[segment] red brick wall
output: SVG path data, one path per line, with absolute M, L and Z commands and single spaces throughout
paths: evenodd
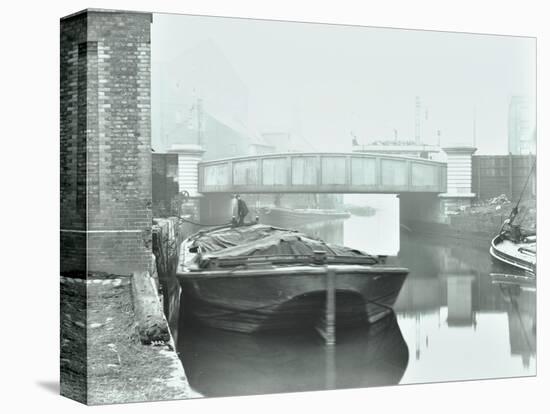
M 63 274 L 69 272 L 84 275 L 86 270 L 86 234 L 83 232 L 86 228 L 86 134 L 87 104 L 86 100 L 87 92 L 87 63 L 86 55 L 87 21 L 85 13 L 61 22 L 60 39 L 60 195 L 61 229 L 71 230 L 71 232 L 62 231 L 60 235 L 61 251 L 61 270 Z
M 151 134 L 150 99 L 150 34 L 151 14 L 144 13 L 87 11 L 61 20 L 61 269 L 62 273 L 100 271 L 122 274 L 148 269 L 151 258 Z

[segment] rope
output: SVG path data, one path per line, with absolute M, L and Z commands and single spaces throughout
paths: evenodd
M 515 207 L 516 213 L 518 208 L 530 178 L 532 173 L 533 173 L 536 163 L 536 161 L 534 161 L 528 176 L 526 180 L 525 181 L 524 185 L 517 203 Z M 526 214 L 524 213 L 519 222 L 520 227 L 526 217 Z
M 226 226 L 231 224 L 231 221 L 226 223 L 218 224 L 209 224 L 196 222 L 182 217 L 180 215 L 179 219 L 185 222 L 199 226 L 206 227 L 221 227 Z
M 394 311 L 392 307 L 371 299 L 366 299 L 366 304 L 370 303 L 380 307 L 384 308 L 393 312 Z M 391 293 L 387 295 L 382 297 L 383 298 L 393 295 L 393 293 Z
M 534 161 L 529 174 L 525 182 L 522 190 L 520 194 L 520 196 L 516 205 L 516 209 L 517 209 L 522 198 L 532 173 L 533 173 L 536 163 L 536 161 Z
M 510 220 L 509 221 L 510 226 L 515 219 L 518 213 L 518 208 L 526 188 L 530 178 L 534 170 L 536 164 L 536 160 L 535 160 L 527 177 L 517 202 L 514 208 L 512 209 L 508 218 Z M 523 221 L 525 215 L 524 216 L 520 221 L 519 226 Z

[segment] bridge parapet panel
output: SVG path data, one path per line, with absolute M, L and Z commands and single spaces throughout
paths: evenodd
M 304 156 L 302 157 L 291 157 L 291 185 L 299 186 L 318 185 L 318 161 L 316 157 L 312 156 Z
M 338 156 L 327 156 L 321 158 L 321 167 L 322 175 L 321 184 L 332 185 L 344 185 L 348 184 L 347 169 L 347 161 L 346 157 Z
M 204 170 L 204 186 L 209 187 L 226 187 L 230 185 L 230 179 L 229 181 L 230 173 L 229 165 L 227 162 L 223 164 L 217 164 L 208 166 Z
M 438 175 L 439 171 L 431 166 L 425 164 L 413 163 L 411 173 L 412 183 L 413 187 L 429 188 L 433 188 L 437 187 L 438 183 Z
M 408 168 L 407 160 L 387 159 L 381 159 L 381 185 L 386 188 L 390 189 L 394 189 L 397 191 L 404 191 L 408 190 L 408 183 L 409 185 L 407 166 Z
M 351 157 L 351 186 L 365 186 L 374 188 L 378 185 L 377 166 L 376 158 L 355 157 Z
M 233 185 L 238 186 L 254 186 L 259 184 L 258 175 L 258 160 L 246 160 L 244 161 L 237 161 L 233 163 Z
M 442 193 L 446 191 L 446 164 L 425 159 L 376 154 L 338 153 L 286 153 L 242 157 L 238 158 L 203 162 L 199 164 L 200 192 L 205 193 L 274 193 L 278 192 L 311 193 L 387 193 L 420 192 Z
M 261 160 L 262 164 L 262 184 L 267 187 L 270 186 L 270 187 L 283 186 L 287 185 L 287 173 L 288 163 L 286 158 L 280 157 L 278 158 L 269 158 Z

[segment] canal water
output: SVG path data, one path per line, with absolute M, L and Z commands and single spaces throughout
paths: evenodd
M 337 346 L 327 348 L 317 335 L 311 332 L 255 336 L 190 327 L 180 328 L 183 333 L 178 346 L 191 387 L 205 396 L 243 395 L 446 381 L 524 376 L 536 375 L 536 359 L 535 286 L 527 283 L 516 284 L 502 283 L 498 275 L 510 271 L 492 263 L 487 246 L 475 247 L 421 237 L 399 228 L 393 211 L 379 211 L 375 216 L 351 216 L 350 219 L 304 225 L 301 229 L 326 240 L 376 254 L 394 255 L 388 261 L 410 268 L 410 272 L 394 307 L 395 315 L 370 329 L 360 329 L 347 332 L 337 332 Z

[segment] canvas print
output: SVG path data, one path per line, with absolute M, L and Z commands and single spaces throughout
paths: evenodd
M 91 9 L 63 17 L 60 22 L 61 394 L 81 402 L 96 404 L 327 390 L 536 375 L 536 39 L 527 37 Z

